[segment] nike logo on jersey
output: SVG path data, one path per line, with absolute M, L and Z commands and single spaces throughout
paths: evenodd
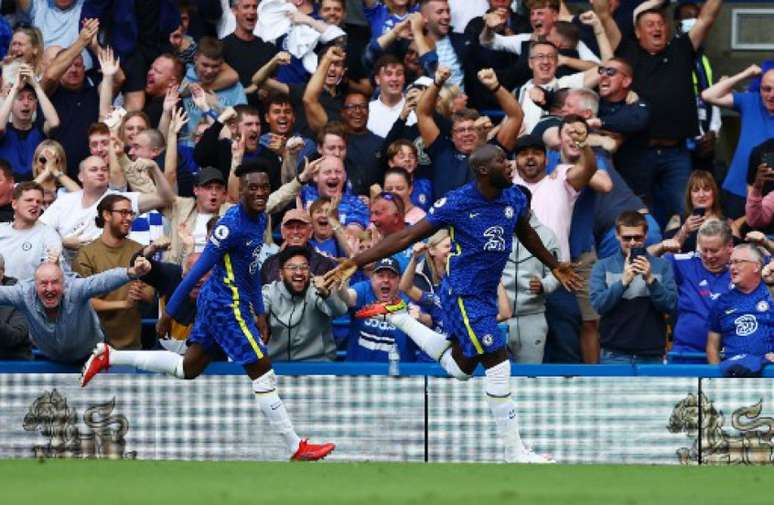
M 472 219 L 473 219 L 480 215 L 480 213 L 469 213 L 469 217 Z
M 734 308 L 729 308 L 731 309 L 727 309 L 723 312 L 727 315 L 734 313 L 738 309 Z

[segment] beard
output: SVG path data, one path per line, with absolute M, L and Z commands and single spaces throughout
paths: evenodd
M 308 280 L 300 290 L 295 289 L 292 283 L 286 280 L 283 280 L 283 283 L 290 294 L 295 297 L 297 296 L 300 297 L 304 296 L 309 286 Z

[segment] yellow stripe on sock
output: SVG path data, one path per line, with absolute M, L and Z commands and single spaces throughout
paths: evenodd
M 224 262 L 227 274 L 224 280 L 224 282 L 231 291 L 232 295 L 232 302 L 231 306 L 235 317 L 243 333 L 246 337 L 259 360 L 264 356 L 256 340 L 248 327 L 241 314 L 240 305 L 240 299 L 238 290 L 234 283 L 234 275 L 229 253 L 224 255 Z
M 475 333 L 472 328 L 465 308 L 461 297 L 457 298 L 459 308 L 463 318 L 463 321 L 469 336 L 476 350 L 480 354 L 484 354 L 484 351 Z

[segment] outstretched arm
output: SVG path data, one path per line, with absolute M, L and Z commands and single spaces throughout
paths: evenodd
M 328 115 L 320 102 L 320 98 L 324 88 L 325 78 L 331 65 L 335 62 L 343 62 L 345 57 L 343 50 L 334 46 L 327 50 L 318 67 L 310 79 L 308 83 L 302 99 L 309 127 L 316 132 L 320 130 L 328 121 Z
M 515 148 L 517 138 L 522 126 L 524 114 L 520 105 L 514 95 L 501 86 L 493 69 L 483 69 L 478 72 L 478 77 L 482 84 L 490 90 L 494 95 L 506 116 L 502 122 L 496 136 L 498 142 L 508 151 L 510 151 Z
M 622 35 L 620 30 L 612 15 L 609 0 L 591 0 L 591 3 L 594 13 L 596 13 L 605 31 L 608 40 L 613 51 L 617 49 L 622 39 Z
M 734 103 L 733 94 L 733 90 L 736 85 L 745 80 L 761 75 L 762 71 L 758 65 L 753 64 L 742 71 L 726 79 L 720 80 L 702 92 L 700 97 L 706 102 L 721 107 L 728 108 L 732 108 Z

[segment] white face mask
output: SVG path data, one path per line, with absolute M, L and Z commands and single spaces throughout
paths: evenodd
M 687 19 L 683 19 L 681 22 L 681 31 L 684 33 L 688 33 L 695 25 L 698 19 L 694 18 L 689 18 Z

